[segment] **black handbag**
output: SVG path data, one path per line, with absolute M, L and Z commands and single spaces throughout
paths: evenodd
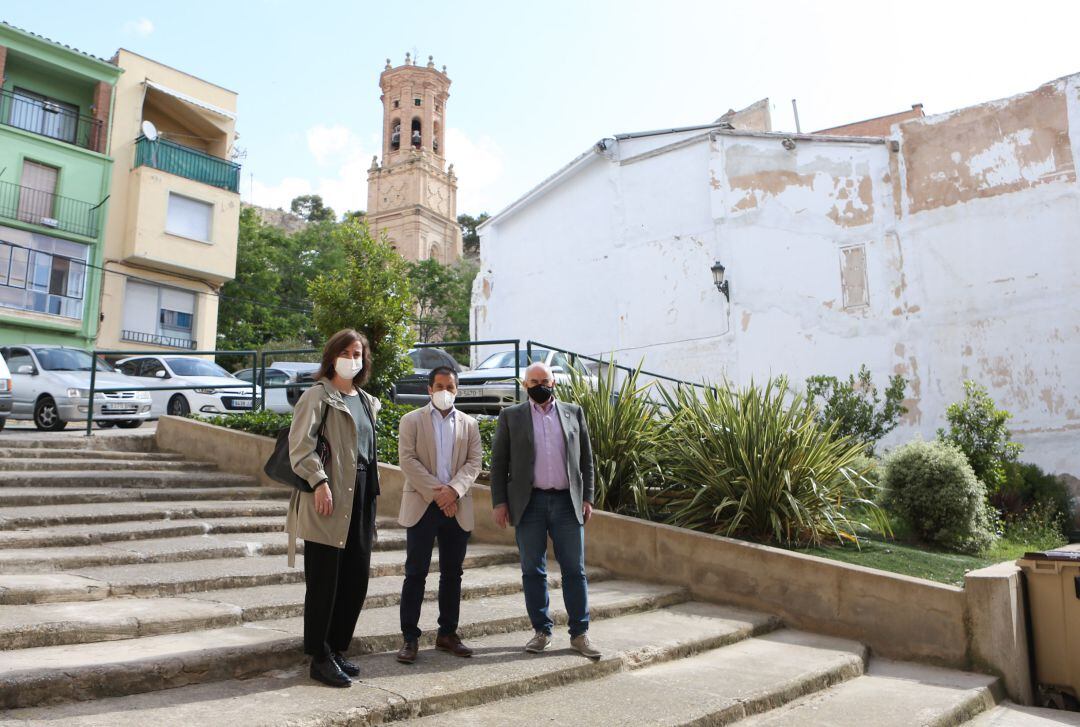
M 278 431 L 274 450 L 264 466 L 264 473 L 275 481 L 294 488 L 302 492 L 310 493 L 315 491 L 306 480 L 295 473 L 292 467 L 289 449 L 289 436 L 291 427 L 283 427 Z M 326 416 L 325 411 L 317 433 L 315 452 L 323 464 L 324 468 L 329 466 L 331 459 L 331 449 L 328 441 L 323 434 Z

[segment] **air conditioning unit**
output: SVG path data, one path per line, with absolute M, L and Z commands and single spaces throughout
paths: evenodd
M 59 226 L 59 222 L 57 219 L 48 217 L 43 217 L 39 220 L 41 225 L 53 228 L 57 228 Z

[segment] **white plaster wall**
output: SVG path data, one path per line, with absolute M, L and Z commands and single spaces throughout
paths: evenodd
M 643 356 L 648 369 L 683 378 L 716 380 L 725 376 L 739 384 L 783 373 L 799 384 L 812 374 L 848 375 L 865 362 L 882 388 L 894 372 L 909 378 L 909 413 L 886 447 L 920 434 L 929 439 L 944 422 L 945 407 L 963 396 L 962 379 L 973 378 L 988 387 L 998 404 L 1014 413 L 1013 432 L 1026 449 L 1023 457 L 1055 472 L 1080 472 L 1080 312 L 1080 193 L 1075 182 L 1055 182 L 1012 193 L 912 214 L 895 210 L 893 177 L 906 171 L 886 144 L 802 141 L 788 151 L 777 138 L 717 133 L 690 143 L 683 136 L 665 153 L 653 138 L 649 157 L 623 164 L 644 146 L 635 139 L 589 161 L 482 229 L 481 270 L 474 291 L 476 337 L 528 337 L 592 355 L 613 352 L 622 363 L 633 365 Z M 850 244 L 866 245 L 868 306 L 843 310 L 840 249 Z M 730 304 L 714 289 L 709 268 L 717 258 L 726 266 L 732 289 Z M 1069 124 L 1076 154 L 1080 100 L 1074 81 L 1068 81 Z

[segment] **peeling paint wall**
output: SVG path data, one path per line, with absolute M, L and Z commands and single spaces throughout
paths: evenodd
M 962 398 L 964 378 L 980 380 L 1011 413 L 1015 437 L 1027 447 L 1023 457 L 1055 472 L 1080 473 L 1080 198 L 1073 161 L 1080 150 L 1080 75 L 1008 99 L 899 124 L 890 143 L 798 139 L 787 149 L 782 135 L 720 133 L 668 135 L 621 141 L 610 155 L 595 155 L 570 174 L 492 221 L 482 231 L 481 272 L 474 287 L 475 334 L 480 337 L 530 337 L 586 353 L 616 353 L 620 361 L 685 378 L 746 382 L 783 372 L 799 383 L 812 374 L 846 375 L 866 363 L 882 387 L 894 372 L 908 378 L 908 413 L 886 447 L 920 434 L 932 438 L 949 403 Z M 716 259 L 725 264 L 731 287 L 731 303 L 714 288 L 710 268 Z

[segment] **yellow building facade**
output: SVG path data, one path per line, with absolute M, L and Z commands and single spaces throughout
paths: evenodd
M 110 153 L 113 159 L 110 208 L 105 237 L 99 349 L 159 350 L 164 349 L 210 350 L 216 348 L 218 293 L 223 284 L 234 277 L 240 208 L 240 167 L 229 159 L 236 137 L 236 93 L 121 48 L 112 61 L 124 71 L 116 85 Z

